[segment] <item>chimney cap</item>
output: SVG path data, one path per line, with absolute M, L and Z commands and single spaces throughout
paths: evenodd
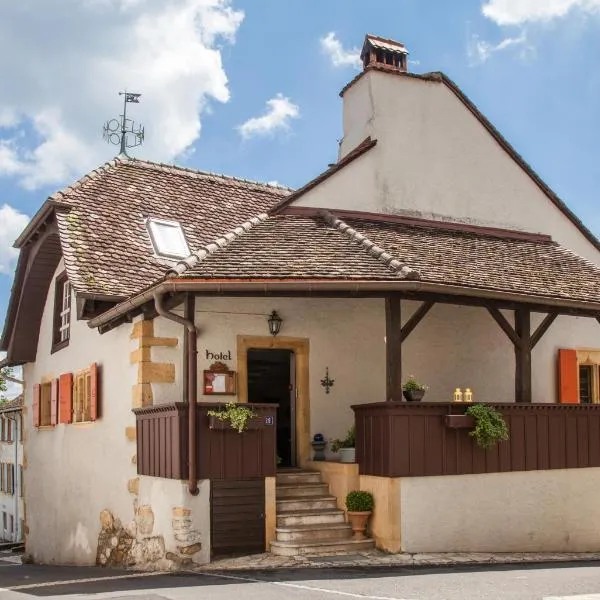
M 364 61 L 365 56 L 369 57 L 369 52 L 371 48 L 377 49 L 396 54 L 407 55 L 409 54 L 405 46 L 401 43 L 390 39 L 384 38 L 370 34 L 366 34 L 360 58 Z

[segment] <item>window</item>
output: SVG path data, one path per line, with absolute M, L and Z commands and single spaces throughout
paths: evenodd
M 89 369 L 75 374 L 74 378 L 73 395 L 73 422 L 84 422 L 91 421 L 91 378 Z
M 579 401 L 583 404 L 591 404 L 593 401 L 593 365 L 579 365 Z
M 55 279 L 55 284 L 54 324 L 52 353 L 68 345 L 70 334 L 71 308 L 71 288 L 65 271 Z
M 155 219 L 147 219 L 147 225 L 155 252 L 157 255 L 169 258 L 185 258 L 191 254 L 182 229 L 179 223 L 170 221 Z
M 41 385 L 40 388 L 40 405 L 39 403 L 40 426 L 50 426 L 52 423 L 52 386 L 50 382 Z

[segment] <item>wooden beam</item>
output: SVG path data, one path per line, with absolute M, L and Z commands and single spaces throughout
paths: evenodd
M 495 307 L 488 306 L 487 309 L 490 314 L 506 334 L 516 347 L 522 342 L 520 341 L 519 337 L 513 328 L 500 311 L 500 310 Z
M 421 321 L 433 306 L 434 306 L 435 302 L 431 301 L 427 301 L 422 303 L 419 307 L 402 328 L 400 338 L 402 343 L 410 334 L 414 329 Z
M 402 393 L 402 353 L 401 355 L 402 341 L 401 310 L 401 299 L 399 295 L 392 295 L 386 296 L 385 301 L 386 329 L 386 401 L 401 401 L 403 396 Z
M 537 344 L 558 316 L 558 313 L 549 313 L 543 320 L 532 335 L 530 343 L 530 349 L 533 349 Z
M 531 314 L 529 310 L 525 309 L 519 309 L 515 311 L 515 332 L 521 342 L 515 345 L 516 368 L 515 371 L 515 401 L 518 403 L 532 403 L 532 397 L 531 349 Z

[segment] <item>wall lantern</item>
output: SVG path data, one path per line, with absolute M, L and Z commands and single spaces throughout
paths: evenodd
M 274 309 L 268 319 L 269 330 L 272 335 L 275 336 L 279 333 L 282 325 L 282 319 Z

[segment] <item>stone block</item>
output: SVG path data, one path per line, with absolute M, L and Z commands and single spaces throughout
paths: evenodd
M 143 337 L 145 338 L 140 338 L 140 348 L 163 347 L 176 347 L 178 344 L 178 338 L 147 337 Z
M 136 514 L 136 518 L 137 530 L 140 535 L 146 536 L 151 535 L 153 530 L 154 524 L 154 514 L 152 508 L 148 505 L 144 505 L 139 507 Z
M 133 324 L 132 332 L 130 336 L 131 339 L 137 339 L 145 337 L 152 337 L 154 333 L 154 324 L 152 320 L 141 320 Z
M 142 347 L 135 350 L 130 353 L 130 363 L 133 364 L 145 361 L 151 361 L 151 347 Z
M 153 397 L 152 388 L 150 383 L 138 383 L 132 387 L 132 408 L 139 408 L 147 406 L 151 406 L 153 403 Z
M 125 428 L 125 432 L 126 438 L 130 441 L 136 441 L 137 434 L 136 427 L 134 426 L 130 426 Z
M 130 479 L 127 484 L 127 488 L 129 492 L 130 493 L 134 495 L 139 495 L 139 491 L 140 479 L 139 477 L 135 477 L 137 478 Z
M 161 363 L 143 362 L 138 364 L 138 383 L 174 383 L 175 379 L 175 365 L 171 363 Z
M 172 510 L 172 516 L 175 517 L 189 517 L 192 513 L 191 509 L 182 507 L 174 507 Z
M 195 554 L 200 551 L 201 551 L 202 547 L 201 543 L 197 543 L 186 546 L 178 546 L 178 550 L 181 554 L 189 556 Z

